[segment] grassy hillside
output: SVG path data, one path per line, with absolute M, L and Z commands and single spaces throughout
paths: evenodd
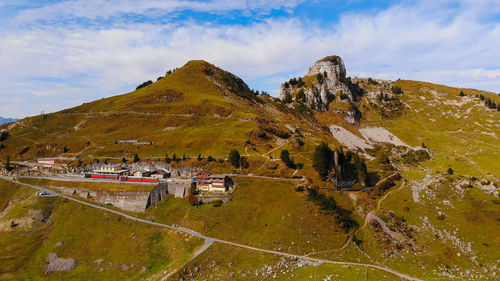
M 0 198 L 12 202 L 9 208 L 3 211 L 0 217 L 0 280 L 52 280 L 56 279 L 90 280 L 140 280 L 162 270 L 178 266 L 203 242 L 197 238 L 189 239 L 183 234 L 126 220 L 118 216 L 100 211 L 66 200 L 54 197 L 36 197 L 33 190 L 0 180 L 0 193 L 9 196 Z M 78 266 L 70 272 L 46 274 L 43 268 L 47 257 L 52 251 L 63 258 L 74 258 Z
M 26 118 L 18 122 L 4 125 L 0 129 L 9 131 L 10 137 L 4 142 L 5 148 L 0 151 L 1 158 L 22 159 L 60 155 L 71 156 L 80 155 L 83 160 L 89 156 L 132 157 L 135 152 L 144 157 L 154 156 L 161 157 L 170 154 L 195 156 L 200 153 L 207 155 L 226 155 L 231 148 L 245 149 L 245 141 L 250 140 L 254 145 L 274 144 L 278 136 L 291 134 L 294 128 L 300 128 L 319 137 L 324 137 L 314 124 L 318 124 L 306 109 L 302 114 L 283 106 L 273 98 L 265 96 L 255 96 L 241 79 L 204 61 L 191 61 L 170 75 L 150 85 L 133 92 L 99 100 L 59 112 Z M 154 143 L 151 145 L 116 144 L 116 141 L 131 139 Z

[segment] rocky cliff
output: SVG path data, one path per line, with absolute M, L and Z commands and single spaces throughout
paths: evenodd
M 343 60 L 337 56 L 329 56 L 315 62 L 309 69 L 305 76 L 297 80 L 293 79 L 281 85 L 280 97 L 282 100 L 293 99 L 304 102 L 314 110 L 321 111 L 327 111 L 331 102 L 336 98 L 347 98 L 352 102 L 356 101 L 356 96 L 351 92 L 348 81 L 346 78 L 346 71 Z

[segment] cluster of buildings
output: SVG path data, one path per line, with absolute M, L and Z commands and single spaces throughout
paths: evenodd
M 146 169 L 131 171 L 118 164 L 113 165 L 106 165 L 97 170 L 94 170 L 90 173 L 85 173 L 85 178 L 113 179 L 121 181 L 142 182 L 160 182 L 160 180 L 170 178 L 171 172 L 164 169 Z M 207 171 L 202 171 L 191 178 L 191 183 L 196 185 L 196 189 L 198 192 L 219 193 L 224 193 L 228 191 L 230 185 L 229 176 L 222 174 L 212 174 Z
M 97 170 L 94 170 L 90 173 L 86 173 L 84 177 L 89 178 L 114 179 L 122 181 L 143 182 L 159 182 L 160 179 L 164 179 L 170 177 L 171 173 L 165 169 L 153 170 L 140 170 L 132 172 L 128 169 L 123 168 L 120 164 L 113 165 L 108 165 L 104 166 Z

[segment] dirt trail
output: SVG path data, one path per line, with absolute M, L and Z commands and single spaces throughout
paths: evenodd
M 341 265 L 364 266 L 379 269 L 388 272 L 405 279 L 409 280 L 422 281 L 420 279 L 404 274 L 390 268 L 378 265 L 354 262 L 335 261 L 310 257 L 271 250 L 263 249 L 250 246 L 229 241 L 206 236 L 202 235 L 202 234 L 190 229 L 174 225 L 169 225 L 142 219 L 128 215 L 124 213 L 84 201 L 68 196 L 51 191 L 41 187 L 16 181 L 10 178 L 4 177 L 0 177 L 3 179 L 18 184 L 30 187 L 42 191 L 49 192 L 61 197 L 87 206 L 116 214 L 130 220 L 152 225 L 166 228 L 177 231 L 180 231 L 199 238 L 212 240 L 212 241 L 247 249 L 267 253 L 293 258 L 306 260 L 316 262 Z

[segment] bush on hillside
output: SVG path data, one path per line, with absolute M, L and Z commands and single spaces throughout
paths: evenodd
M 401 87 L 397 86 L 393 86 L 392 88 L 392 92 L 395 94 L 403 94 L 403 91 Z
M 368 83 L 373 85 L 377 85 L 379 83 L 377 81 L 371 78 L 368 78 Z
M 147 81 L 141 84 L 136 87 L 136 90 L 138 90 L 142 88 L 152 84 L 153 82 L 150 80 Z
M 136 153 L 133 158 L 133 162 L 135 163 L 139 161 L 140 159 L 137 153 Z
M 21 155 L 25 154 L 30 148 L 31 147 L 27 146 L 23 148 L 19 153 Z

